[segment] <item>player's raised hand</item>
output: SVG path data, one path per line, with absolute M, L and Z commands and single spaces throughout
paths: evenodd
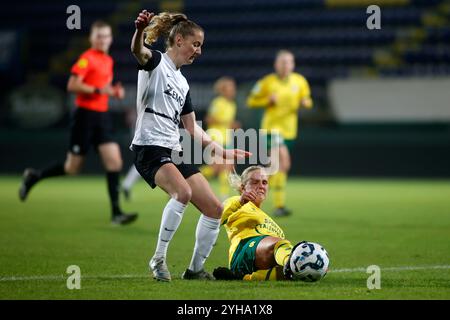
M 225 159 L 243 159 L 252 156 L 252 153 L 244 150 L 238 149 L 224 149 L 222 156 Z
M 243 205 L 248 202 L 254 202 L 257 198 L 257 193 L 254 191 L 243 191 L 242 195 L 241 193 L 240 203 Z
M 135 21 L 135 26 L 137 30 L 142 31 L 148 26 L 151 20 L 155 14 L 147 11 L 148 10 L 144 10 L 142 11 L 141 11 Z

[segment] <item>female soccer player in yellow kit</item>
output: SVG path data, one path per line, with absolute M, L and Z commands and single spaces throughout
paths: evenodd
M 250 166 L 240 176 L 234 173 L 230 175 L 230 181 L 233 187 L 239 191 L 240 195 L 229 198 L 225 201 L 221 224 L 225 226 L 230 243 L 229 256 L 229 268 L 216 268 L 213 273 L 217 280 L 284 280 L 292 278 L 289 263 L 290 256 L 293 246 L 285 237 L 283 230 L 260 208 L 267 195 L 268 189 L 268 178 L 263 167 L 259 166 Z
M 230 143 L 231 138 L 229 129 L 236 129 L 241 126 L 235 120 L 237 107 L 235 102 L 236 92 L 236 84 L 233 78 L 224 76 L 216 80 L 214 84 L 214 90 L 217 96 L 212 100 L 205 120 L 208 126 L 207 132 L 213 140 L 225 147 L 227 147 Z M 220 186 L 219 193 L 222 200 L 226 199 L 229 195 L 228 173 L 232 170 L 232 165 L 225 164 L 220 158 L 209 166 L 204 166 L 199 170 L 208 178 L 214 176 L 218 176 Z
M 252 90 L 246 102 L 250 108 L 265 108 L 264 116 L 262 120 L 261 129 L 268 130 L 268 147 L 270 150 L 272 159 L 279 158 L 279 171 L 271 177 L 270 185 L 273 189 L 273 198 L 275 209 L 274 216 L 284 216 L 290 214 L 290 211 L 285 208 L 285 190 L 288 172 L 291 165 L 290 153 L 297 135 L 298 119 L 298 110 L 301 106 L 308 109 L 313 107 L 309 85 L 306 79 L 301 75 L 294 72 L 295 64 L 294 55 L 290 51 L 282 50 L 277 53 L 274 65 L 275 73 L 270 74 L 259 80 Z M 271 140 L 275 142 L 275 145 L 270 145 Z

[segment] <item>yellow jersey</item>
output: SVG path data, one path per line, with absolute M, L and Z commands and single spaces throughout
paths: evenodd
M 306 79 L 301 75 L 297 73 L 291 73 L 285 80 L 281 80 L 277 74 L 270 74 L 259 80 L 253 88 L 247 100 L 247 105 L 251 108 L 265 108 L 264 116 L 262 120 L 261 129 L 269 130 L 276 130 L 285 139 L 295 139 L 297 136 L 298 120 L 298 116 L 297 112 L 301 105 L 302 99 L 311 99 L 310 87 Z M 272 95 L 277 95 L 277 101 L 273 106 L 269 106 L 270 99 Z M 312 103 L 304 107 L 311 108 Z
M 213 140 L 225 146 L 229 142 L 231 137 L 227 133 L 227 129 L 230 129 L 235 119 L 237 106 L 235 102 L 229 100 L 222 96 L 218 96 L 212 101 L 208 110 L 208 115 L 213 119 L 214 123 L 210 126 L 208 128 L 207 132 Z
M 240 196 L 235 196 L 225 200 L 223 213 L 222 215 L 221 224 L 225 226 L 230 243 L 229 256 L 229 264 L 240 241 L 245 238 L 263 235 L 266 235 L 286 239 L 283 231 L 267 214 L 253 203 L 251 202 L 241 205 L 240 200 Z

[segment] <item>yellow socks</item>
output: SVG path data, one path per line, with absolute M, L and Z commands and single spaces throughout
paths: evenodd
M 289 240 L 280 240 L 275 244 L 274 251 L 274 256 L 277 263 L 279 265 L 283 267 L 287 262 L 291 253 L 293 247 Z
M 278 266 L 269 269 L 263 270 L 258 270 L 252 273 L 253 274 L 248 274 L 243 277 L 243 280 L 250 281 L 260 281 L 285 280 L 285 277 L 283 273 L 283 266 L 287 263 L 291 253 L 293 247 L 289 240 L 280 240 L 275 244 L 274 251 L 274 256 Z
M 250 281 L 267 281 L 284 280 L 283 269 L 282 267 L 278 266 L 276 267 L 264 270 L 258 270 L 252 273 L 253 274 L 248 274 L 244 276 L 243 280 Z
M 271 175 L 270 182 L 271 191 L 273 194 L 273 203 L 275 208 L 284 208 L 285 206 L 286 193 L 285 188 L 286 190 L 287 174 L 284 172 L 277 172 L 277 173 L 272 176 Z

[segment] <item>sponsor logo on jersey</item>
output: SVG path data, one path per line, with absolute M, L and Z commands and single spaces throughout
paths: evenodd
M 264 235 L 271 234 L 275 234 L 279 237 L 283 239 L 285 238 L 284 233 L 281 229 L 273 220 L 265 218 L 264 223 L 258 224 L 255 227 L 255 231 L 259 233 Z
M 167 84 L 167 88 L 168 89 L 164 90 L 164 94 L 168 95 L 176 101 L 179 105 L 181 108 L 184 104 L 184 98 L 169 84 Z

